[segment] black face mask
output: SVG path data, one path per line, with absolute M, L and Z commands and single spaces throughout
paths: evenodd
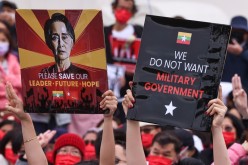
M 230 39 L 230 43 L 232 43 L 232 39 L 234 39 L 240 44 L 244 42 L 244 38 L 245 32 L 243 31 L 232 31 Z

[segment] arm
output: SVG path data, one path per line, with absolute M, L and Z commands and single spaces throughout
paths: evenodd
M 240 114 L 242 115 L 243 119 L 248 119 L 248 110 L 247 95 L 243 88 L 242 87 L 241 81 L 240 77 L 236 74 L 232 77 L 233 94 L 233 100 L 236 107 Z
M 114 95 L 114 94 L 110 89 L 103 94 L 104 99 L 100 102 L 100 108 L 102 108 L 104 110 L 110 110 L 109 114 L 105 114 L 104 117 L 103 130 L 101 146 L 100 151 L 100 165 L 114 165 L 115 163 L 115 145 L 113 129 L 112 122 L 113 115 L 117 108 L 117 99 Z
M 139 123 L 138 121 L 127 120 L 127 132 L 126 136 L 127 143 L 126 141 L 127 146 L 126 147 L 127 159 L 128 165 L 138 165 L 136 164 L 143 165 L 147 165 L 145 156 L 142 144 Z M 133 98 L 131 90 L 127 90 L 127 94 L 126 94 L 122 103 L 125 114 L 127 114 L 128 109 L 132 107 L 133 107 L 133 103 L 135 102 L 134 98 Z
M 216 99 L 210 100 L 208 104 L 209 108 L 206 112 L 206 114 L 212 116 L 213 114 L 212 131 L 213 143 L 213 147 L 214 161 L 215 165 L 223 165 L 223 164 L 227 165 L 231 165 L 230 160 L 228 156 L 227 150 L 223 136 L 222 132 L 222 128 L 221 126 L 224 119 L 227 108 L 222 101 L 222 91 L 221 87 L 219 87 L 218 98 Z
M 20 119 L 22 127 L 22 130 L 24 142 L 24 146 L 28 161 L 30 165 L 43 165 L 48 164 L 46 157 L 37 138 L 32 121 L 30 115 L 24 112 L 23 108 L 23 104 L 14 91 L 13 87 L 10 83 L 6 83 L 6 93 L 9 104 L 6 104 L 6 110 L 7 110 L 13 113 Z

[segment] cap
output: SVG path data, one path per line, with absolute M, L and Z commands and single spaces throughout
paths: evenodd
M 53 157 L 55 161 L 56 152 L 61 148 L 65 146 L 73 146 L 77 148 L 81 153 L 83 157 L 85 150 L 85 144 L 82 138 L 79 136 L 75 134 L 69 133 L 68 133 L 61 135 L 56 141 L 54 146 L 54 150 Z
M 183 129 L 178 129 L 174 130 L 174 131 L 176 135 L 183 144 L 184 147 L 186 147 L 186 146 L 190 148 L 194 147 L 194 145 L 193 134 L 190 132 Z
M 155 126 L 157 126 L 157 124 L 145 122 L 139 122 L 139 126 L 141 127 L 150 125 Z
M 237 16 L 233 17 L 231 21 L 231 25 L 233 29 L 238 29 L 248 31 L 248 23 L 246 18 L 242 16 Z

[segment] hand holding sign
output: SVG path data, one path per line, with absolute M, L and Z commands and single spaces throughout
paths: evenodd
M 105 117 L 112 117 L 117 108 L 117 106 L 118 102 L 116 97 L 112 91 L 110 90 L 107 91 L 101 96 L 105 98 L 100 102 L 100 108 L 104 110 L 110 109 L 108 110 L 110 110 L 109 114 L 105 114 Z
M 221 127 L 223 121 L 225 116 L 225 114 L 227 110 L 227 108 L 222 101 L 222 90 L 221 86 L 219 86 L 218 97 L 218 98 L 210 100 L 208 104 L 209 107 L 207 111 L 206 110 L 206 114 L 210 115 L 210 116 L 214 115 L 212 125 L 212 127 Z

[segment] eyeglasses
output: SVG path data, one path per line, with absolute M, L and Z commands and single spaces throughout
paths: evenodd
M 95 144 L 95 140 L 86 140 L 84 141 L 86 145 L 90 144 L 94 145 Z

